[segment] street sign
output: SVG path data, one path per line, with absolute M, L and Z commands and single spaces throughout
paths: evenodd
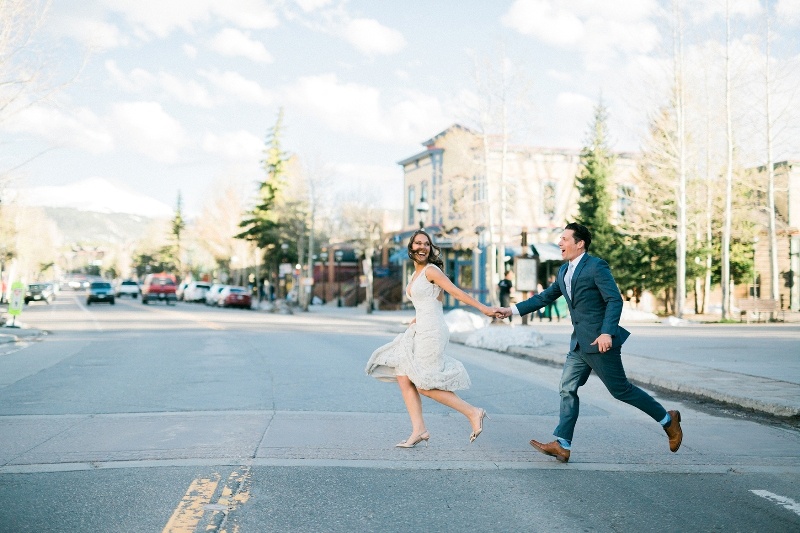
M 521 291 L 537 291 L 537 278 L 538 262 L 537 258 L 515 257 L 515 272 L 516 290 Z
M 15 281 L 11 286 L 11 291 L 8 310 L 8 314 L 15 317 L 21 314 L 24 305 L 25 285 L 19 281 Z

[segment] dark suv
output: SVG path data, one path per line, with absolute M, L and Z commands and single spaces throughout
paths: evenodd
M 95 281 L 90 284 L 87 300 L 87 305 L 90 305 L 94 302 L 107 302 L 114 306 L 115 302 L 115 295 L 111 283 L 103 281 Z
M 49 304 L 55 297 L 53 285 L 49 283 L 38 283 L 34 284 L 28 284 L 24 301 L 25 305 L 32 301 L 43 301 Z

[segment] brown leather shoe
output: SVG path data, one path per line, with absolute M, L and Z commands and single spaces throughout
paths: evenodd
M 665 431 L 669 439 L 669 447 L 672 452 L 677 452 L 682 442 L 683 433 L 680 425 L 681 417 L 680 412 L 676 410 L 668 411 L 671 418 L 670 424 L 664 428 Z
M 544 454 L 555 457 L 560 462 L 564 463 L 568 462 L 570 455 L 570 451 L 563 448 L 557 440 L 546 444 L 539 442 L 535 440 L 531 440 L 530 443 L 535 449 Z

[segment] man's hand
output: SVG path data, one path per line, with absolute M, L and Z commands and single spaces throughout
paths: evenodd
M 590 345 L 597 345 L 601 354 L 607 351 L 611 348 L 612 344 L 612 339 L 611 335 L 607 334 L 602 334 Z
M 500 319 L 507 318 L 512 316 L 512 309 L 509 307 L 498 307 L 497 309 L 496 307 L 495 317 Z

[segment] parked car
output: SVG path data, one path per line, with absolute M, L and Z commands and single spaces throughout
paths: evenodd
M 89 280 L 83 275 L 79 275 L 68 278 L 67 283 L 68 287 L 74 291 L 78 291 L 89 287 Z
M 138 298 L 141 291 L 139 284 L 134 280 L 123 280 L 118 283 L 116 289 L 116 296 L 119 297 L 125 296 L 129 296 L 135 299 Z
M 226 286 L 220 293 L 216 304 L 222 307 L 234 307 L 251 308 L 251 295 L 247 288 L 235 286 Z
M 227 286 L 223 284 L 216 283 L 211 285 L 205 296 L 205 301 L 206 305 L 216 305 L 221 291 Z
M 107 302 L 114 306 L 115 302 L 115 295 L 111 283 L 104 281 L 92 281 L 89 287 L 89 292 L 87 298 L 87 305 L 90 305 L 94 302 Z
M 176 298 L 181 301 L 185 301 L 185 289 L 193 282 L 190 280 L 185 280 L 179 284 L 176 289 Z
M 211 283 L 199 282 L 193 282 L 188 285 L 184 291 L 184 301 L 191 302 L 196 302 L 205 301 L 206 294 L 211 287 Z
M 43 301 L 48 304 L 55 299 L 55 294 L 53 284 L 49 283 L 35 283 L 27 286 L 24 302 L 26 304 L 33 301 Z
M 150 274 L 146 276 L 141 292 L 142 296 L 142 303 L 147 304 L 152 301 L 162 301 L 169 305 L 173 305 L 177 302 L 176 293 L 176 284 L 174 276 L 167 274 L 159 273 L 161 274 Z

